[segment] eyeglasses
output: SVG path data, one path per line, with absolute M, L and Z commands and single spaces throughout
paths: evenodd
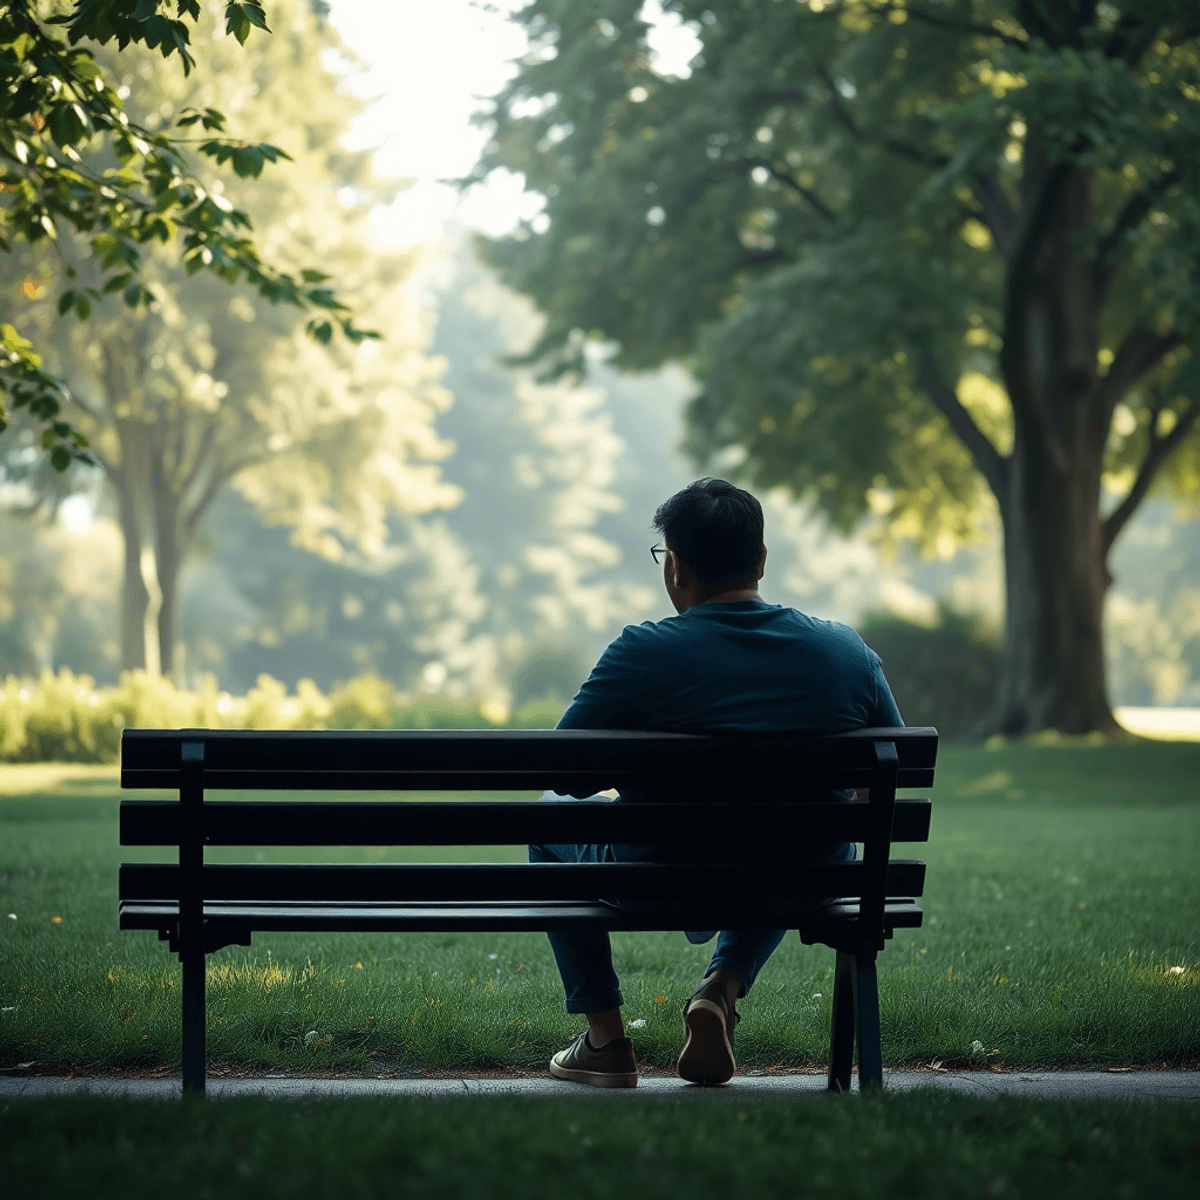
M 666 548 L 660 545 L 650 547 L 650 552 L 657 566 L 660 561 L 658 557 L 658 553 L 665 553 Z

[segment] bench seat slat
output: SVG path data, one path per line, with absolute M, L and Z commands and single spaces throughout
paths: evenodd
M 827 838 L 865 842 L 870 808 L 865 804 L 810 803 L 776 804 L 736 803 L 704 805 L 702 821 L 693 807 L 687 815 L 688 839 L 680 838 L 685 813 L 677 804 L 541 803 L 534 801 L 495 802 L 341 801 L 207 801 L 204 808 L 205 842 L 209 845 L 489 845 L 708 841 L 732 852 L 742 830 L 768 830 L 773 842 Z M 180 804 L 175 801 L 126 801 L 120 804 L 120 833 L 122 845 L 177 845 L 180 837 Z M 928 841 L 931 803 L 924 798 L 896 802 L 892 841 Z
M 312 865 L 256 864 L 206 865 L 202 868 L 202 895 L 206 901 L 261 901 L 294 900 L 318 903 L 330 900 L 395 903 L 410 901 L 491 901 L 498 897 L 527 902 L 568 899 L 591 901 L 605 894 L 631 900 L 674 898 L 708 894 L 712 883 L 712 866 L 669 863 L 552 864 L 414 864 Z M 734 864 L 722 869 L 722 888 L 729 894 L 747 891 L 757 896 L 794 900 L 801 897 L 854 896 L 863 894 L 864 862 L 836 864 Z M 169 864 L 122 864 L 120 870 L 120 900 L 155 900 L 180 895 L 180 867 Z M 892 859 L 888 866 L 886 890 L 889 894 L 922 895 L 926 864 L 921 860 Z
M 512 903 L 371 905 L 341 904 L 311 905 L 283 902 L 268 904 L 205 903 L 204 914 L 206 922 L 244 926 L 257 931 L 338 932 L 457 931 L 544 931 L 550 929 L 588 927 L 634 931 L 684 927 L 678 912 L 663 913 L 632 913 L 603 904 L 563 901 L 537 904 Z M 759 909 L 746 918 L 766 926 L 819 932 L 822 926 L 857 919 L 859 907 L 855 900 L 832 902 L 815 911 L 788 904 L 766 911 Z M 172 901 L 150 902 L 123 901 L 120 906 L 120 929 L 164 930 L 178 919 L 178 904 Z M 885 928 L 915 928 L 921 925 L 922 911 L 911 897 L 889 898 L 884 913 Z M 688 927 L 713 928 L 731 924 L 729 918 L 738 916 L 727 904 L 715 913 L 698 908 L 688 912 Z

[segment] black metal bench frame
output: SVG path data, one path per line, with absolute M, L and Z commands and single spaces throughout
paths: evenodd
M 127 730 L 122 735 L 121 787 L 178 789 L 179 801 L 123 800 L 121 845 L 177 845 L 178 864 L 121 864 L 120 928 L 155 930 L 182 959 L 182 1090 L 201 1094 L 205 1088 L 205 956 L 229 945 L 249 945 L 253 931 L 349 931 L 546 930 L 585 926 L 617 930 L 762 927 L 797 929 L 803 942 L 835 948 L 829 1089 L 849 1090 L 856 1045 L 860 1087 L 883 1086 L 876 956 L 895 929 L 920 927 L 925 862 L 890 858 L 892 841 L 927 841 L 930 801 L 896 798 L 896 789 L 932 785 L 938 731 L 903 727 L 821 736 L 774 734 L 711 736 L 631 731 L 462 730 L 370 731 Z M 673 862 L 587 864 L 205 865 L 205 845 L 492 845 L 538 843 L 670 843 Z M 581 799 L 613 787 L 650 789 L 678 799 L 646 804 L 316 800 L 210 801 L 205 792 L 219 790 L 553 791 Z M 836 839 L 861 843 L 861 859 L 847 864 L 803 864 L 806 839 Z M 810 802 L 804 793 L 829 788 L 869 789 L 869 797 L 856 803 Z M 723 895 L 709 895 L 713 862 L 722 863 Z M 640 902 L 636 911 L 605 904 L 599 895 Z M 768 830 L 779 851 L 764 854 L 762 830 Z

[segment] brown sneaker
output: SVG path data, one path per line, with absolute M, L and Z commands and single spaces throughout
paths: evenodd
M 602 1087 L 637 1087 L 639 1075 L 632 1040 L 628 1038 L 613 1039 L 597 1050 L 593 1048 L 586 1030 L 567 1048 L 555 1054 L 550 1061 L 549 1070 L 556 1078 Z
M 740 1016 L 732 1006 L 727 1006 L 723 990 L 715 984 L 702 985 L 686 1003 L 683 1010 L 686 1040 L 677 1064 L 677 1074 L 689 1082 L 706 1085 L 723 1085 L 732 1077 L 736 1064 L 733 1047 L 733 1033 Z

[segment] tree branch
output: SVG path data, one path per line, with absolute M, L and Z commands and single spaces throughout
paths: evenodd
M 1011 259 L 1016 247 L 1019 233 L 1019 214 L 1005 192 L 997 174 L 993 172 L 977 177 L 974 188 L 974 195 L 982 210 L 983 218 L 1006 262 Z
M 1193 399 L 1172 430 L 1164 438 L 1157 435 L 1157 425 L 1161 407 L 1154 409 L 1151 420 L 1149 446 L 1146 456 L 1127 495 L 1102 524 L 1103 551 L 1107 555 L 1116 539 L 1147 494 L 1157 473 L 1170 455 L 1187 436 L 1200 416 L 1200 398 Z
M 929 153 L 919 148 L 891 137 L 876 138 L 868 134 L 856 123 L 846 107 L 834 81 L 824 64 L 817 64 L 815 68 L 817 74 L 825 84 L 829 93 L 834 116 L 851 134 L 858 141 L 875 143 L 911 160 L 930 166 L 943 167 L 951 161 L 949 156 Z
M 1111 286 L 1119 268 L 1119 264 L 1110 262 L 1122 239 L 1145 219 L 1157 200 L 1180 179 L 1179 170 L 1171 170 L 1154 182 L 1128 198 L 1109 233 L 1100 242 L 1096 257 L 1096 287 L 1103 298 Z
M 229 464 L 225 468 L 213 471 L 208 483 L 182 522 L 184 535 L 189 539 L 193 537 L 206 510 L 223 487 L 242 470 L 262 462 L 266 455 L 248 456 Z
M 1028 48 L 1027 39 L 1008 34 L 991 26 L 969 21 L 958 21 L 948 20 L 926 10 L 908 5 L 896 4 L 891 11 L 900 11 L 913 19 L 938 28 L 967 33 L 975 33 L 998 39 L 1003 43 L 1015 48 Z
M 787 172 L 777 167 L 769 160 L 751 158 L 743 160 L 750 167 L 760 166 L 766 170 L 776 179 L 799 194 L 825 219 L 831 221 L 836 220 L 837 214 L 821 201 L 813 190 L 802 185 Z
M 1133 385 L 1160 362 L 1169 352 L 1195 339 L 1176 331 L 1159 334 L 1139 322 L 1129 329 L 1117 350 L 1113 361 L 1099 386 L 1106 428 L 1117 403 L 1122 399 Z
M 928 354 L 923 354 L 918 358 L 917 369 L 918 379 L 937 408 L 943 413 L 956 436 L 963 442 L 1003 509 L 1006 503 L 1009 484 L 1008 459 L 1001 455 L 958 398 L 954 390 L 944 382 Z

